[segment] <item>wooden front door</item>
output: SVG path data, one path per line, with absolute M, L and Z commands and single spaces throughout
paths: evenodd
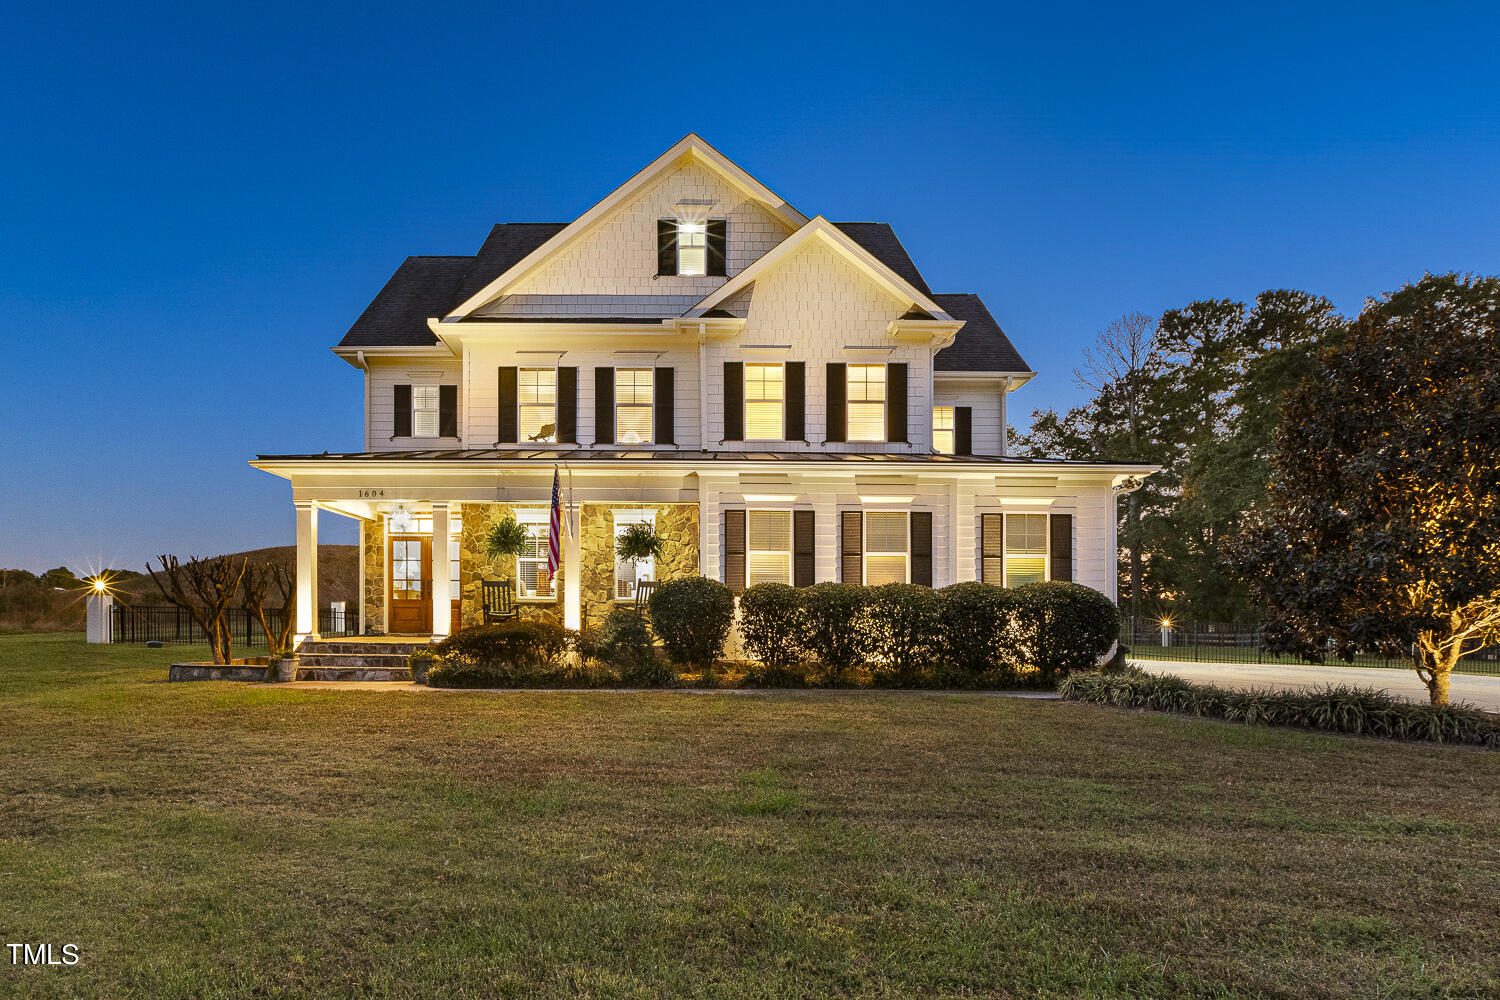
M 431 537 L 392 535 L 390 539 L 388 590 L 390 601 L 390 625 L 388 631 L 394 634 L 430 634 L 432 625 Z

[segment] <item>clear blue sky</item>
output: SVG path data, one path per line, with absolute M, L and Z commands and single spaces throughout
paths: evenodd
M 1079 400 L 1069 374 L 1081 348 L 1115 315 L 1291 286 L 1327 295 L 1344 311 L 1427 270 L 1500 271 L 1500 87 L 1496 75 L 1497 5 L 1300 4 L 1053 4 L 754 5 L 442 5 L 11 4 L 0 18 L 0 321 L 6 381 L 0 393 L 0 567 L 140 565 L 156 552 L 211 554 L 293 540 L 288 485 L 245 466 L 253 454 L 359 448 L 359 375 L 328 352 L 406 254 L 473 252 L 493 221 L 572 219 L 687 131 L 697 131 L 809 215 L 891 222 L 936 290 L 979 292 L 1041 377 L 1012 398 L 1015 413 Z M 348 521 L 327 517 L 324 540 L 353 540 Z

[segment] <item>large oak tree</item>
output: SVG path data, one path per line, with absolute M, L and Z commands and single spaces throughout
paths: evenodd
M 1266 613 L 1270 648 L 1318 659 L 1330 653 L 1347 659 L 1359 648 L 1407 656 L 1428 687 L 1433 704 L 1447 703 L 1450 672 L 1463 654 L 1500 640 L 1500 278 L 1429 276 L 1367 305 L 1341 344 L 1320 354 L 1315 371 L 1287 394 L 1276 435 L 1269 487 L 1230 552 Z

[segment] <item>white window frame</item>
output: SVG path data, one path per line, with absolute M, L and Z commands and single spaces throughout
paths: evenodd
M 625 561 L 619 559 L 613 551 L 613 544 L 617 542 L 624 529 L 634 524 L 644 523 L 655 527 L 657 510 L 624 509 L 611 511 L 613 529 L 611 557 L 614 565 L 613 576 L 612 601 L 629 602 L 636 600 L 634 594 L 627 596 L 620 596 L 620 571 Z M 654 556 L 632 561 L 635 567 L 635 584 L 656 580 L 656 566 Z
M 1043 520 L 1043 582 L 1052 580 L 1051 561 L 1051 518 L 1048 512 L 1029 510 L 1002 509 L 1004 544 L 1001 557 L 1002 563 L 1003 586 L 1010 587 L 1010 541 L 1014 534 L 1010 531 L 1009 516 L 1040 516 Z
M 516 556 L 516 574 L 514 585 L 517 600 L 525 602 L 548 603 L 557 601 L 557 573 L 553 574 L 550 580 L 550 592 L 545 594 L 522 595 L 521 564 L 522 560 L 538 563 L 543 571 L 547 560 L 547 544 L 539 545 L 540 556 Z M 551 508 L 521 508 L 514 510 L 515 520 L 533 536 L 545 540 L 550 528 Z
M 436 438 L 440 436 L 441 426 L 441 383 L 411 384 L 411 438 Z M 419 420 L 430 415 L 430 433 L 424 433 Z M 419 405 L 419 398 L 430 391 L 431 395 L 431 406 Z
M 936 453 L 949 455 L 956 454 L 956 406 L 951 404 L 943 405 L 936 405 L 932 406 L 932 443 L 933 449 Z M 938 427 L 939 411 L 947 410 L 949 426 L 945 428 Z M 949 446 L 945 449 L 938 446 L 938 433 L 947 433 Z
M 784 580 L 759 580 L 754 582 L 780 582 L 793 585 L 795 569 L 794 551 L 795 547 L 793 514 L 790 508 L 768 507 L 746 508 L 745 541 L 745 562 L 746 586 L 751 585 L 751 568 L 752 557 L 756 555 L 786 556 L 787 572 Z M 750 520 L 753 514 L 776 514 L 785 516 L 787 525 L 787 549 L 752 549 L 750 543 Z
M 845 437 L 848 442 L 857 443 L 884 443 L 888 441 L 887 430 L 889 423 L 889 364 L 885 362 L 852 362 L 845 365 Z M 866 405 L 873 401 L 852 399 L 852 374 L 856 368 L 880 368 L 883 373 L 883 397 L 880 403 L 881 409 L 880 432 L 877 438 L 856 437 L 854 433 L 853 406 L 857 404 Z
M 746 441 L 786 441 L 786 415 L 787 411 L 786 390 L 786 362 L 746 361 L 743 380 L 742 419 Z M 752 403 L 778 403 L 780 412 L 780 428 L 776 437 L 752 437 L 750 433 L 750 405 Z M 763 396 L 751 397 L 749 389 L 750 384 L 749 371 L 752 366 L 775 367 L 781 369 L 781 394 L 779 399 L 771 399 Z
M 900 555 L 904 557 L 905 567 L 904 582 L 911 583 L 911 512 L 895 510 L 863 510 L 861 522 L 861 583 L 868 585 L 869 556 L 893 556 Z M 871 514 L 898 514 L 904 516 L 906 531 L 906 547 L 904 552 L 875 551 L 868 548 L 870 536 L 868 525 L 868 519 Z
M 517 437 L 520 444 L 557 444 L 558 406 L 558 367 L 550 366 L 517 366 Z M 551 404 L 536 403 L 530 404 L 523 402 L 523 373 L 528 372 L 551 372 L 553 400 Z M 544 409 L 550 407 L 552 411 L 551 423 L 554 429 L 551 438 L 542 438 L 532 441 L 526 433 L 524 416 L 528 407 L 535 409 Z M 538 427 L 545 426 L 548 421 L 544 421 Z
M 615 443 L 630 445 L 654 445 L 655 417 L 655 366 L 629 365 L 618 365 L 613 367 L 614 393 L 614 409 Z M 620 410 L 623 405 L 638 408 L 644 405 L 650 412 L 647 435 L 641 442 L 627 442 L 622 440 L 621 431 Z M 646 371 L 650 373 L 647 387 L 650 400 L 649 404 L 641 404 L 636 402 L 621 404 L 619 394 L 620 384 L 619 375 L 620 371 Z
M 677 257 L 677 275 L 682 276 L 700 277 L 707 276 L 708 254 L 707 232 L 708 220 L 696 220 L 677 218 L 676 223 L 676 240 L 675 249 Z M 702 264 L 699 270 L 686 270 L 684 264 L 683 251 L 686 245 L 684 239 L 687 227 L 693 227 L 693 235 L 701 237 Z

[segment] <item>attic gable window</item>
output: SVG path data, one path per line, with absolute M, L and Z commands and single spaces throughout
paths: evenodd
M 706 274 L 707 260 L 707 223 L 679 220 L 677 236 L 678 264 L 678 274 L 684 276 L 702 276 Z
M 658 253 L 657 276 L 726 276 L 727 219 L 679 219 L 659 219 L 657 223 Z

